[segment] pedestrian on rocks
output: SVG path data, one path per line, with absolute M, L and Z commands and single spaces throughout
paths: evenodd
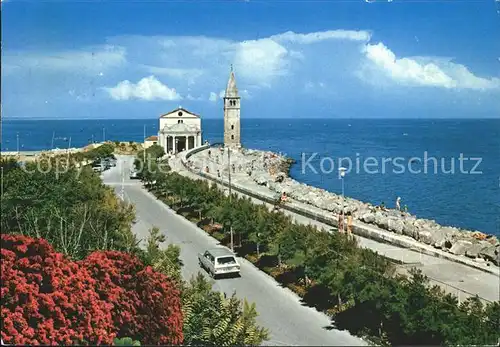
M 217 174 L 219 178 L 221 177 L 220 170 L 217 170 Z
M 343 212 L 340 212 L 338 216 L 338 230 L 339 232 L 344 233 L 344 219 Z
M 232 170 L 234 174 L 235 172 L 235 165 L 233 162 L 232 166 Z
M 396 202 L 396 209 L 399 211 L 401 211 L 401 207 L 400 204 L 401 198 L 399 197 L 397 197 Z
M 351 212 L 348 212 L 347 215 L 347 234 L 350 236 L 352 233 L 352 226 L 353 218 Z
M 208 173 L 209 173 L 209 168 L 207 165 L 205 168 L 205 172 Z
M 211 157 L 211 150 L 208 151 L 208 156 Z

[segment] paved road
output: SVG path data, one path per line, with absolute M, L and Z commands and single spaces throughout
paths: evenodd
M 344 331 L 330 329 L 331 321 L 327 316 L 313 309 L 302 305 L 299 298 L 291 291 L 282 287 L 272 278 L 256 268 L 250 263 L 244 259 L 240 259 L 242 272 L 242 277 L 233 279 L 223 279 L 215 281 L 214 289 L 225 292 L 230 296 L 234 290 L 240 298 L 244 298 L 256 303 L 259 314 L 258 321 L 261 325 L 270 329 L 272 339 L 265 344 L 269 345 L 314 345 L 318 346 L 355 345 L 368 345 L 364 341 Z M 210 237 L 202 230 L 178 215 L 142 188 L 139 182 L 129 180 L 127 175 L 124 179 L 123 191 L 125 198 L 136 206 L 138 222 L 134 226 L 133 231 L 142 239 L 146 238 L 151 227 L 156 225 L 167 237 L 167 241 L 181 246 L 181 259 L 184 264 L 182 270 L 183 277 L 187 279 L 201 271 L 197 261 L 197 253 L 217 245 L 217 241 Z M 133 157 L 118 156 L 118 163 L 116 167 L 104 172 L 102 176 L 104 183 L 115 186 L 118 195 L 122 193 L 122 172 L 127 173 L 133 161 Z

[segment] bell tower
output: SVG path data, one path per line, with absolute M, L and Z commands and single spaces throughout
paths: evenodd
M 232 64 L 229 79 L 223 100 L 224 100 L 224 143 L 225 147 L 241 148 L 240 129 L 240 99 L 236 85 L 235 77 Z

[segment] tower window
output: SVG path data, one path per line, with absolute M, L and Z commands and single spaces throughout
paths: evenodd
M 231 130 L 234 130 L 234 125 L 231 125 Z
M 178 116 L 182 116 L 183 114 L 183 112 L 179 111 L 178 114 Z
M 184 123 L 183 122 L 183 120 L 178 120 L 178 124 Z
M 231 135 L 231 140 L 234 140 L 234 135 Z

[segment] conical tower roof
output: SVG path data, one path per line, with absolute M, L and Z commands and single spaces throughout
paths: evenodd
M 231 70 L 227 86 L 225 94 L 225 97 L 238 97 L 238 90 L 236 86 L 235 74 L 234 74 L 232 66 L 231 65 Z

